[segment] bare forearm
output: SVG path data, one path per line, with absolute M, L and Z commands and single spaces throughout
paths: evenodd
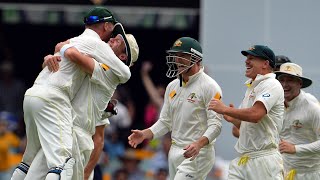
M 207 137 L 203 136 L 197 140 L 198 145 L 199 143 L 200 148 L 202 148 L 209 143 L 209 141 Z
M 159 107 L 157 108 L 161 108 L 163 104 L 163 99 L 159 94 L 157 90 L 148 73 L 143 73 L 141 74 L 143 82 L 143 83 L 151 100 Z
M 144 138 L 145 139 L 149 139 L 147 140 L 153 139 L 153 134 L 151 130 L 149 129 L 146 129 L 142 130 L 142 131 Z
M 256 123 L 260 121 L 262 117 L 257 113 L 250 108 L 241 109 L 231 108 L 227 108 L 225 112 L 224 111 L 224 115 L 230 116 L 234 118 L 235 119 L 231 122 L 238 128 L 239 128 L 241 123 L 241 121 L 252 122 L 252 123 Z
M 99 160 L 101 153 L 103 149 L 103 146 L 96 147 L 96 144 L 95 147 L 92 153 L 91 154 L 89 161 L 87 165 L 84 170 L 84 177 L 87 178 L 88 178 L 94 169 L 96 165 Z
M 92 74 L 94 69 L 94 60 L 90 57 L 82 54 L 75 48 L 70 48 L 65 51 L 64 56 L 71 61 L 76 64 L 87 73 Z
M 105 126 L 103 125 L 96 127 L 96 131 L 94 135 L 93 134 L 94 148 L 92 153 L 91 153 L 89 161 L 85 168 L 84 172 L 84 176 L 86 180 L 90 175 L 95 167 L 99 159 L 103 149 L 104 145 L 104 130 Z

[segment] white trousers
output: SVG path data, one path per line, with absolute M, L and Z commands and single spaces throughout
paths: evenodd
M 87 164 L 89 161 L 91 153 L 94 147 L 93 141 L 92 139 L 92 135 L 80 128 L 76 126 L 74 126 L 73 131 L 73 142 L 72 157 L 75 158 L 76 162 L 74 166 L 73 167 L 73 173 L 72 180 L 80 180 L 84 178 L 84 169 Z M 47 163 L 46 158 L 42 149 L 40 149 L 32 163 L 30 167 L 27 175 L 25 179 L 26 180 L 44 180 L 49 169 L 47 167 L 42 165 Z M 93 180 L 93 172 L 89 178 L 89 180 Z
M 266 150 L 245 154 L 235 159 L 230 163 L 229 170 L 228 180 L 255 180 L 259 179 L 268 180 L 283 180 L 284 178 L 283 162 L 282 158 L 280 154 L 275 148 L 271 150 Z
M 320 179 L 320 168 L 318 167 L 311 167 L 307 168 L 292 168 L 286 169 L 285 167 L 285 179 L 288 180 L 315 180 Z
M 24 111 L 24 117 L 26 128 L 27 144 L 25 152 L 23 156 L 23 162 L 29 165 L 31 165 L 39 150 L 42 148 L 47 161 L 47 166 L 49 169 L 53 167 L 62 167 L 64 164 L 67 158 L 71 157 L 72 145 L 72 123 L 71 104 L 60 99 L 56 97 L 55 101 L 48 101 L 38 97 L 29 96 L 25 96 L 23 105 Z M 46 164 L 42 164 L 43 167 Z
M 168 162 L 169 160 L 169 170 L 170 180 L 205 180 L 208 174 L 212 168 L 214 164 L 215 154 L 214 148 L 211 145 L 203 147 L 200 151 L 198 156 L 192 161 L 191 162 L 190 158 L 186 159 L 183 155 L 185 151 L 182 147 L 172 144 L 169 153 Z
M 73 156 L 76 160 L 76 165 L 75 163 L 74 168 L 72 180 L 76 180 L 83 179 L 84 175 L 84 169 L 88 163 L 90 158 L 91 152 L 92 152 L 94 148 L 94 144 L 92 139 L 92 135 L 85 131 L 81 128 L 76 126 L 74 126 L 73 133 L 74 138 L 73 139 L 73 144 L 74 144 L 72 152 Z M 93 179 L 93 175 L 90 179 L 88 180 Z

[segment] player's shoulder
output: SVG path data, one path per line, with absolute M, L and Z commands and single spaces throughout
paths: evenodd
M 210 88 L 214 87 L 220 89 L 221 92 L 221 88 L 220 86 L 217 82 L 217 81 L 207 74 L 206 73 L 202 73 L 200 77 L 199 75 L 199 83 L 201 87 L 202 85 L 202 88 Z

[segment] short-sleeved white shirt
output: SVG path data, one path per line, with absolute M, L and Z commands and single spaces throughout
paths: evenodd
M 318 104 L 310 100 L 303 91 L 300 91 L 300 94 L 288 103 L 288 107 L 286 109 L 284 117 L 284 122 L 282 130 L 280 134 L 281 139 L 283 139 L 288 142 L 296 145 L 296 154 L 292 154 L 282 153 L 283 158 L 285 166 L 291 168 L 305 168 L 320 167 L 320 108 Z
M 250 78 L 246 83 L 248 87 L 244 98 L 239 108 L 249 108 L 253 106 L 255 102 L 259 101 L 263 103 L 268 113 L 257 123 L 253 123 L 244 121 L 241 122 L 240 131 L 240 136 L 234 148 L 241 154 L 246 153 L 278 147 L 279 139 L 279 133 L 281 129 L 283 121 L 284 107 L 284 91 L 279 81 L 275 79 L 275 74 L 271 73 L 264 75 L 258 75 L 253 82 Z

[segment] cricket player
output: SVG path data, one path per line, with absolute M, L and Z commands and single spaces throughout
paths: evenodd
M 213 166 L 215 157 L 214 144 L 215 140 L 221 132 L 221 117 L 213 111 L 209 111 L 208 107 L 210 100 L 214 97 L 220 99 L 222 95 L 221 87 L 210 77 L 204 73 L 201 63 L 202 59 L 202 49 L 199 42 L 192 38 L 188 37 L 181 37 L 175 41 L 171 49 L 167 51 L 167 64 L 169 68 L 166 75 L 169 77 L 177 77 L 167 87 L 165 92 L 164 103 L 158 121 L 148 129 L 140 130 L 132 130 L 132 134 L 128 138 L 129 144 L 135 148 L 146 139 L 151 139 L 158 138 L 171 131 L 172 137 L 172 144 L 168 155 L 169 169 L 170 180 L 186 180 L 191 179 L 198 180 L 202 180 L 206 179 L 207 175 Z
M 286 56 L 282 55 L 277 55 L 276 58 L 276 65 L 274 69 L 274 71 L 278 71 L 280 70 L 280 66 L 285 63 L 289 63 L 293 62 Z M 313 95 L 309 93 L 305 92 L 304 92 L 305 94 L 308 98 L 309 99 L 314 102 L 317 103 L 319 103 L 318 99 Z M 299 91 L 303 91 L 302 89 Z
M 71 179 L 73 171 L 73 166 L 76 161 L 72 157 L 72 143 L 73 139 L 72 130 L 73 125 L 72 106 L 71 102 L 80 88 L 83 81 L 86 76 L 86 72 L 70 61 L 63 56 L 60 63 L 60 71 L 53 73 L 49 71 L 47 67 L 42 70 L 35 81 L 34 85 L 26 91 L 24 102 L 24 118 L 26 126 L 26 133 L 28 141 L 26 149 L 21 163 L 15 170 L 12 177 L 13 180 L 24 179 L 33 179 L 33 177 L 26 177 L 28 169 L 39 150 L 42 148 L 46 158 L 49 170 L 45 180 L 66 179 Z M 79 36 L 71 39 L 70 42 L 81 52 L 89 55 L 106 66 L 112 71 L 120 77 L 123 77 L 123 83 L 130 79 L 131 74 L 128 66 L 121 62 L 115 54 L 108 54 L 110 47 L 103 40 L 109 39 L 113 30 L 116 21 L 111 12 L 104 8 L 97 7 L 93 9 L 85 16 L 84 21 L 86 28 L 84 32 Z M 105 62 L 106 57 L 115 60 Z M 68 48 L 64 48 L 61 53 L 62 53 Z
M 303 76 L 301 67 L 294 63 L 285 63 L 280 66 L 280 70 L 275 72 L 277 76 L 277 78 L 283 86 L 286 108 L 283 127 L 280 134 L 281 141 L 279 145 L 279 149 L 282 155 L 284 161 L 285 177 L 286 180 L 313 180 L 320 179 L 320 108 L 318 104 L 309 99 L 301 89 L 308 87 L 312 84 L 312 80 Z
M 99 158 L 103 147 L 104 137 L 104 128 L 110 121 L 106 118 L 101 118 L 116 88 L 123 80 L 110 70 L 90 57 L 80 53 L 77 49 L 73 47 L 71 42 L 71 46 L 67 43 L 68 49 L 61 55 L 66 57 L 69 60 L 77 64 L 89 74 L 84 81 L 72 102 L 72 106 L 74 111 L 73 134 L 74 138 L 73 147 L 73 156 L 76 160 L 76 164 L 74 167 L 73 180 L 84 179 L 84 172 L 89 174 L 91 173 Z M 121 24 L 117 23 L 114 28 L 115 37 L 110 39 L 108 43 L 111 48 L 110 49 L 109 54 L 116 54 L 123 63 L 131 66 L 138 60 L 139 48 L 134 36 L 130 34 L 126 34 Z M 43 174 L 39 173 L 39 167 L 32 164 L 27 175 L 34 178 L 42 179 Z M 57 62 L 55 57 L 49 57 L 52 59 L 47 59 L 45 63 L 52 69 L 56 69 L 52 66 L 53 62 L 49 63 L 51 61 Z M 43 154 L 37 154 L 43 159 L 40 161 L 45 161 Z M 93 179 L 93 172 L 92 174 L 89 179 Z M 94 154 L 90 153 L 94 150 Z M 91 160 L 88 165 L 89 159 Z M 94 142 L 92 139 L 94 136 Z M 84 169 L 86 166 L 86 172 Z
M 255 180 L 259 179 L 270 180 L 283 180 L 283 163 L 282 158 L 278 150 L 279 134 L 283 123 L 284 105 L 284 92 L 280 83 L 273 72 L 275 64 L 275 56 L 273 52 L 269 47 L 262 45 L 255 45 L 246 50 L 240 52 L 247 58 L 245 62 L 246 67 L 245 76 L 251 78 L 245 83 L 248 88 L 239 109 L 227 106 L 222 101 L 215 99 L 211 100 L 209 108 L 210 109 L 224 115 L 224 119 L 232 123 L 238 128 L 240 128 L 240 135 L 235 147 L 236 151 L 242 155 L 230 162 L 228 180 Z
M 278 71 L 280 70 L 280 66 L 283 64 L 288 62 L 292 62 L 289 57 L 282 55 L 276 55 L 275 58 L 275 66 L 273 70 L 275 71 L 273 72 Z M 310 100 L 316 102 L 314 103 L 319 103 L 317 98 L 311 94 L 306 92 L 303 93 L 310 99 Z M 234 136 L 238 138 L 239 136 L 239 129 L 235 126 L 233 126 L 232 133 Z M 302 88 L 301 91 L 303 91 Z

